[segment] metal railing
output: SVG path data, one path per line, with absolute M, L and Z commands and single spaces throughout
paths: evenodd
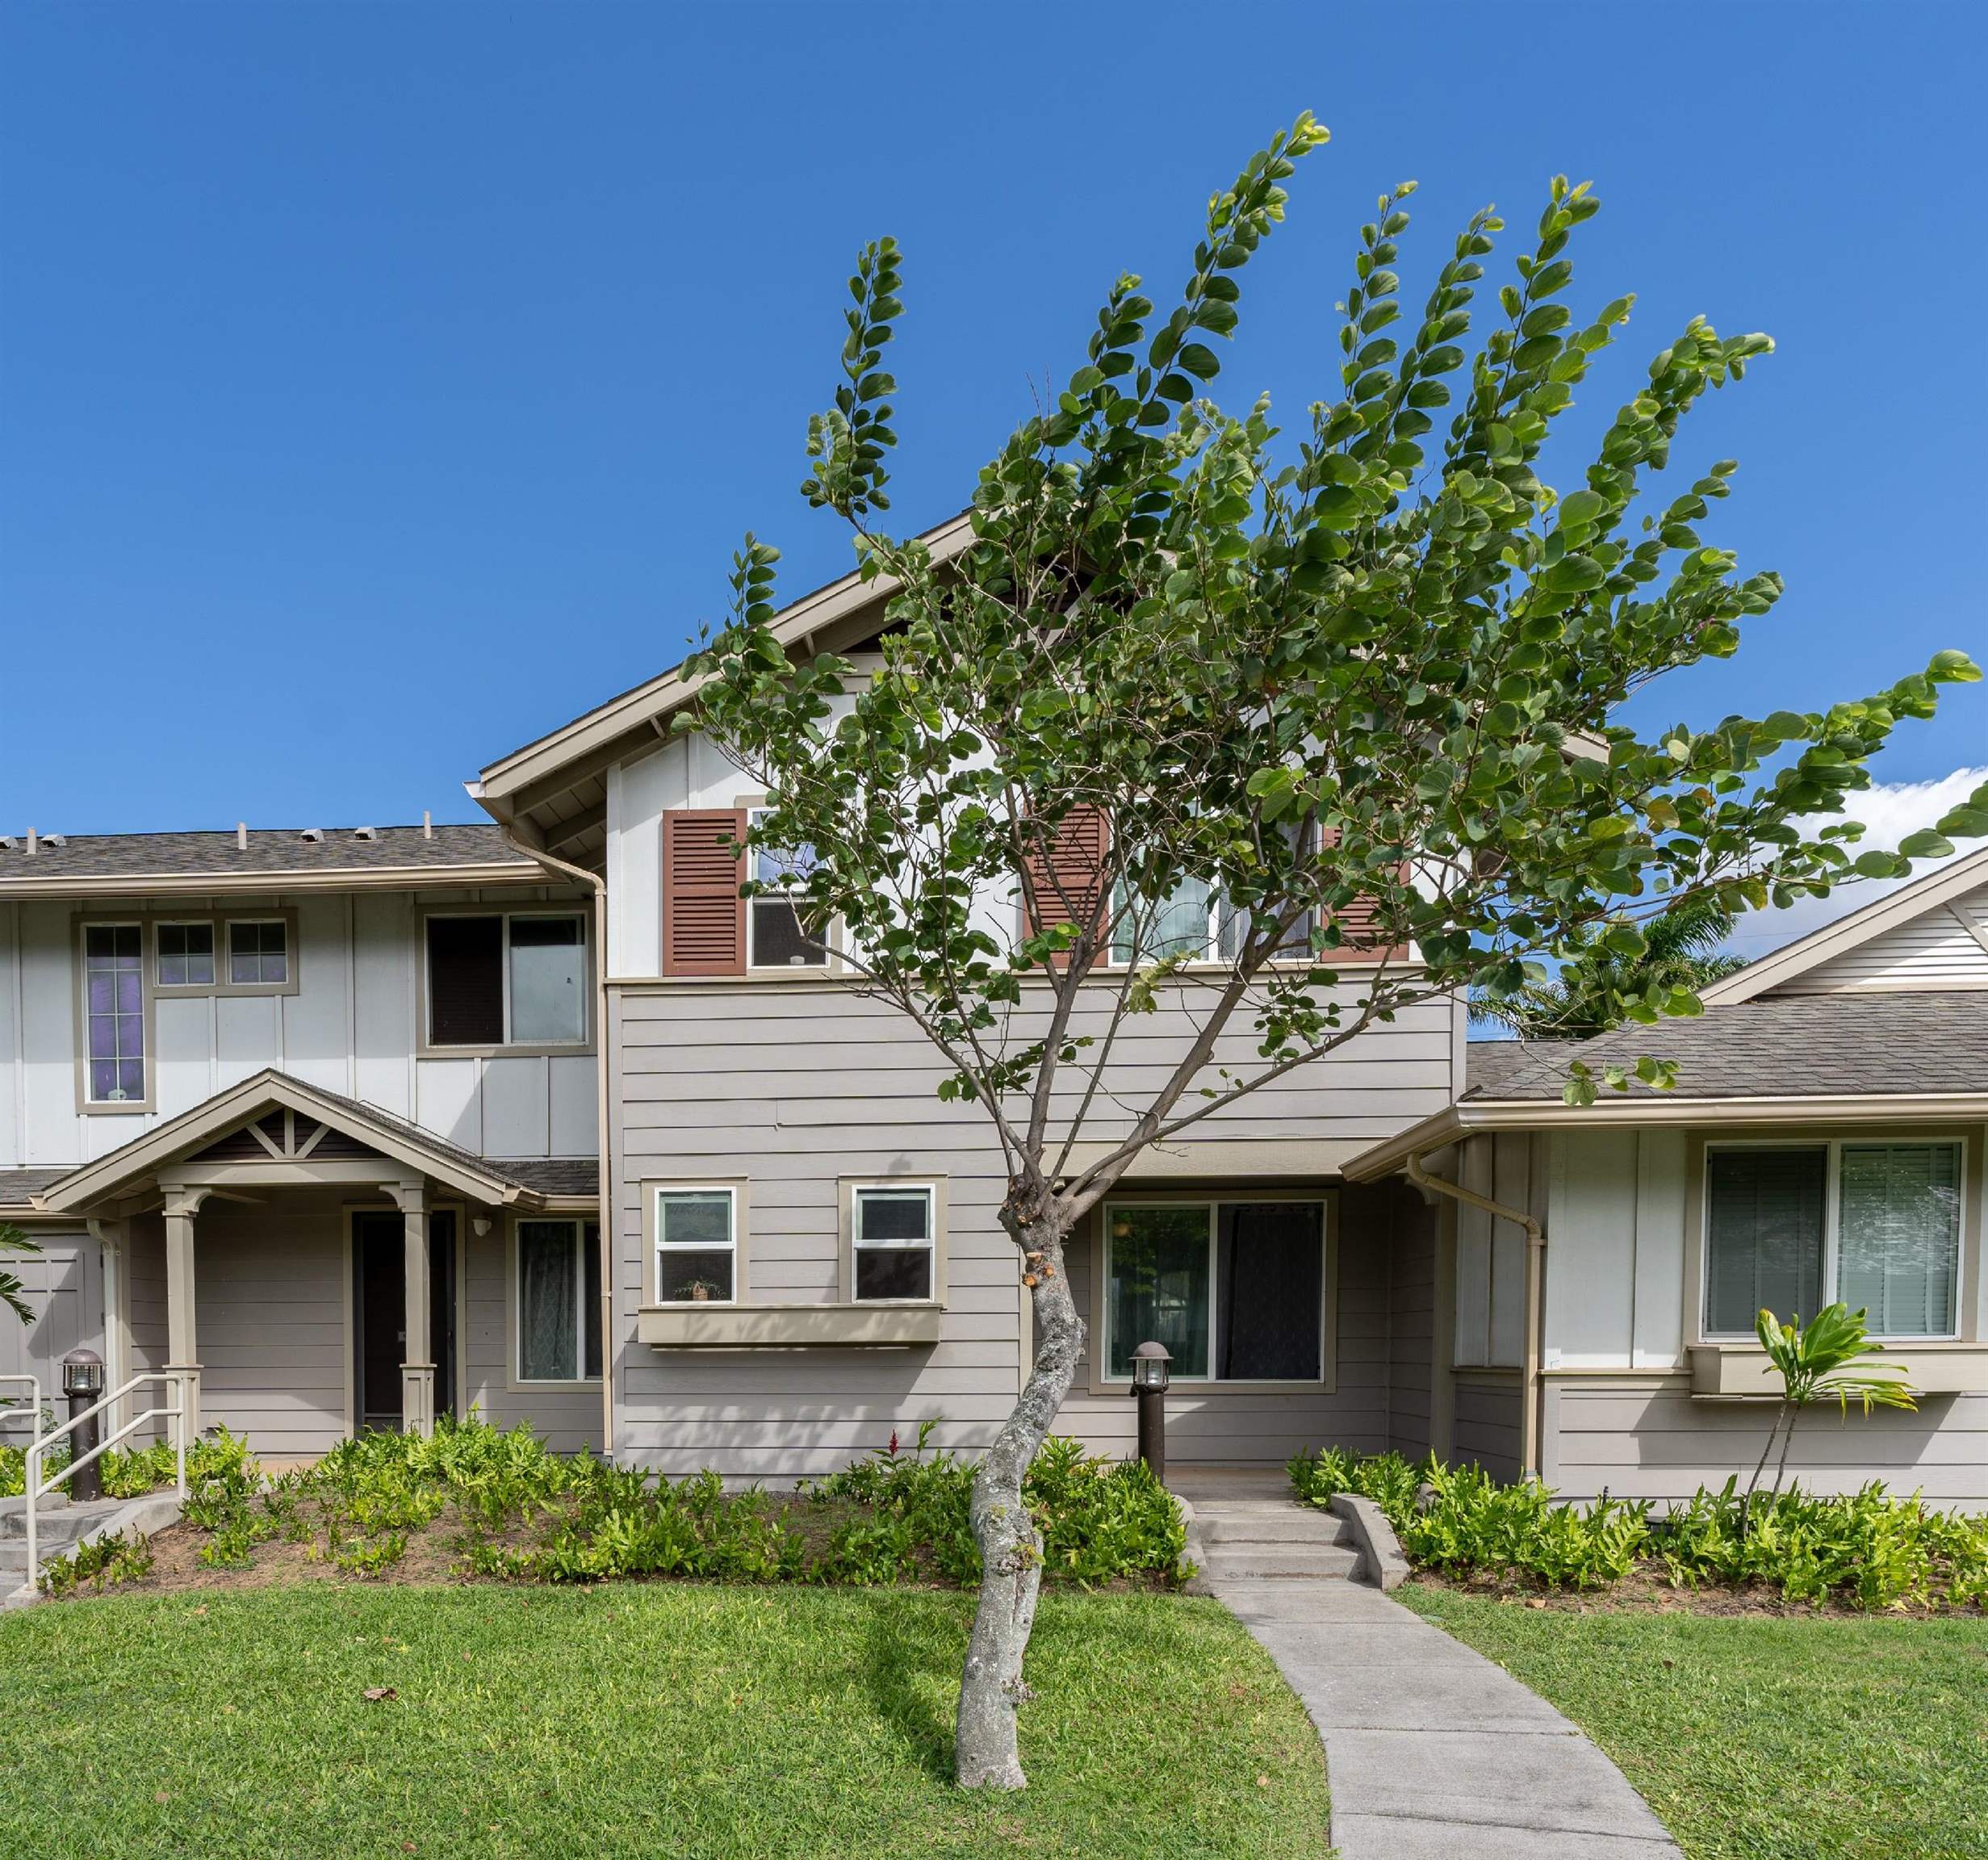
M 36 1427 L 40 1426 L 42 1404 L 41 1392 L 38 1376 L 31 1373 L 8 1372 L 0 1374 L 0 1385 L 25 1385 L 30 1392 L 28 1405 L 23 1409 L 16 1399 L 0 1401 L 0 1424 L 15 1418 L 18 1414 L 26 1414 Z
M 27 1448 L 24 1470 L 24 1523 L 27 1557 L 26 1585 L 31 1591 L 39 1588 L 38 1502 L 83 1466 L 98 1458 L 149 1422 L 170 1418 L 175 1452 L 175 1489 L 182 1502 L 186 1495 L 186 1395 L 184 1376 L 174 1372 L 149 1372 L 134 1376 L 90 1405 L 35 1439 Z M 103 1413 L 140 1387 L 157 1384 L 170 1391 L 170 1401 L 137 1412 L 87 1452 L 69 1459 L 44 1480 L 40 1474 L 47 1451 L 74 1429 Z

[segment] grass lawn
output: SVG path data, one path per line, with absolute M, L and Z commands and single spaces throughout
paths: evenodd
M 950 1785 L 952 1715 L 971 1598 L 935 1590 L 605 1585 L 589 1590 L 323 1584 L 106 1598 L 45 1606 L 0 1619 L 0 1854 L 549 1856 L 663 1854 L 692 1860 L 874 1860 L 1002 1854 L 1316 1860 L 1325 1853 L 1326 1791 L 1317 1739 L 1266 1656 L 1216 1603 L 1155 1594 L 1045 1594 L 1031 1651 L 1023 1749 L 1032 1786 L 1019 1799 L 976 1799 Z
M 1505 1666 L 1580 1724 L 1621 1766 L 1693 1860 L 1953 1860 L 1988 1854 L 1988 1619 L 1844 1619 L 1542 1611 L 1412 1583 L 1397 1592 L 1402 1600 Z

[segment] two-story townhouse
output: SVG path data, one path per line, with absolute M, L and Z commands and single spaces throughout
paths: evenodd
M 21 1268 L 41 1319 L 30 1333 L 0 1324 L 0 1371 L 33 1372 L 48 1391 L 65 1351 L 87 1345 L 106 1357 L 111 1387 L 149 1371 L 182 1376 L 200 1424 L 228 1426 L 276 1461 L 312 1456 L 362 1426 L 421 1425 L 437 1411 L 530 1420 L 571 1448 L 603 1438 L 596 1239 L 599 1116 L 594 892 L 513 847 L 492 824 L 12 838 L 0 841 L 0 1213 L 43 1248 Z
M 617 1456 L 676 1474 L 710 1465 L 734 1480 L 819 1472 L 931 1422 L 937 1443 L 969 1452 L 986 1444 L 1012 1405 L 1032 1354 L 1028 1306 L 1015 1246 L 996 1221 L 1007 1175 L 986 1116 L 937 1095 L 943 1066 L 911 1023 L 864 995 L 833 950 L 809 949 L 784 902 L 740 899 L 747 869 L 736 848 L 760 797 L 706 739 L 673 727 L 696 686 L 673 669 L 485 769 L 471 792 L 520 842 L 582 865 L 605 886 L 609 1371 Z M 1276 1464 L 1308 1444 L 1425 1449 L 1432 1397 L 1433 1212 L 1403 1183 L 1348 1183 L 1343 1165 L 1375 1142 L 1450 1104 L 1462 1088 L 1465 1014 L 1445 1001 L 1406 1012 L 1143 1159 L 1071 1250 L 1070 1270 L 1090 1347 L 1057 1427 L 1107 1452 L 1127 1450 L 1133 1432 L 1128 1355 L 1150 1336 L 1174 1352 L 1170 1452 L 1177 1460 Z M 793 604 L 774 623 L 791 651 L 845 652 L 861 665 L 888 591 L 852 576 Z M 1492 1454 L 1517 1441 L 1516 1364 L 1488 1359 L 1458 1378 L 1460 1442 Z M 1120 1039 L 1115 1075 L 1131 1087 L 1186 1048 L 1191 1023 L 1178 999 Z M 1017 901 L 990 897 L 977 906 L 996 937 L 1017 929 Z M 926 538 L 941 560 L 969 534 L 962 518 Z M 1089 1143 L 1107 1143 L 1128 1121 L 1102 1113 L 1086 1128 Z M 1215 1056 L 1231 1064 L 1254 1041 L 1245 1030 Z

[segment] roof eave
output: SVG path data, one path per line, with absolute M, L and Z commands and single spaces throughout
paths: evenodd
M 444 886 L 478 887 L 511 884 L 537 885 L 567 880 L 539 863 L 521 860 L 472 864 L 247 872 L 145 873 L 53 875 L 46 878 L 0 878 L 0 899 L 126 897 L 135 895 L 216 895 L 330 890 L 394 890 Z
M 1547 1129 L 1607 1129 L 1716 1124 L 1722 1127 L 1799 1124 L 1834 1125 L 1910 1121 L 1925 1124 L 1978 1121 L 1988 1116 L 1988 1091 L 1968 1092 L 1831 1095 L 1680 1098 L 1637 1095 L 1578 1107 L 1546 1100 L 1463 1100 L 1358 1154 L 1345 1166 L 1344 1173 L 1352 1181 L 1369 1182 L 1399 1171 L 1409 1158 L 1478 1133 Z

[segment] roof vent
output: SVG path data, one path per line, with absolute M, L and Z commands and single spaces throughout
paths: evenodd
M 312 827 L 303 830 L 299 836 L 301 840 L 306 843 L 314 844 L 321 843 L 324 836 L 322 828 Z
M 18 843 L 16 837 L 12 835 L 0 835 L 0 850 L 12 851 L 16 848 Z
M 41 842 L 44 845 L 54 848 L 61 848 L 66 844 L 67 835 L 59 834 L 48 834 L 41 836 Z
M 246 851 L 249 844 L 248 830 L 245 822 L 238 822 L 236 830 L 236 844 L 238 850 Z
M 371 841 L 378 840 L 379 831 L 375 827 L 363 826 L 354 829 L 353 836 L 356 840 Z

